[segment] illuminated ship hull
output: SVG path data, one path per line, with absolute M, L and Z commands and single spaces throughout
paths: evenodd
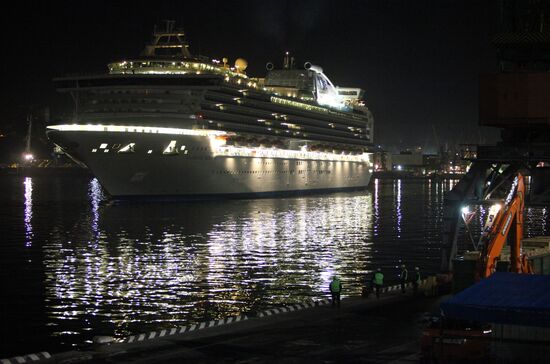
M 346 156 L 329 153 L 292 151 L 269 148 L 250 148 L 218 145 L 217 135 L 185 135 L 154 133 L 63 130 L 62 126 L 52 126 L 47 134 L 59 145 L 78 145 L 70 156 L 89 167 L 109 194 L 116 198 L 143 197 L 156 197 L 211 198 L 268 196 L 280 194 L 324 192 L 358 189 L 368 186 L 371 174 L 368 156 Z M 120 152 L 122 147 L 135 142 L 135 148 L 130 152 Z M 166 146 L 175 141 L 177 151 L 166 151 Z M 197 134 L 208 133 L 203 130 Z

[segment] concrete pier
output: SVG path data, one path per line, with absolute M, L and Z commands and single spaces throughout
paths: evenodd
M 109 337 L 96 338 L 97 343 L 87 351 L 72 351 L 41 358 L 40 363 L 173 363 L 187 361 L 197 363 L 259 363 L 272 362 L 297 363 L 310 362 L 333 363 L 343 362 L 396 363 L 409 363 L 418 362 L 420 355 L 419 341 L 421 328 L 427 313 L 431 311 L 437 313 L 438 299 L 421 295 L 413 297 L 410 287 L 405 295 L 395 286 L 377 298 L 373 295 L 368 298 L 347 298 L 342 300 L 341 308 L 332 308 L 327 299 L 312 306 L 300 305 L 260 312 L 250 316 L 243 316 L 211 321 L 182 328 L 175 328 L 140 334 L 112 341 Z M 3 359 L 2 363 L 17 363 L 13 359 Z

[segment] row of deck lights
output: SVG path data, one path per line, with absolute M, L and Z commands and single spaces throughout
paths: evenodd
M 248 77 L 244 74 L 236 72 L 230 69 L 223 68 L 202 63 L 182 62 L 172 62 L 171 65 L 175 67 L 181 68 L 181 67 L 198 69 L 202 70 L 223 72 L 227 73 L 224 79 L 227 82 L 233 81 L 239 85 L 243 84 L 242 79 Z M 270 99 L 271 102 L 282 104 L 287 106 L 291 106 L 311 111 L 316 111 L 324 113 L 328 113 L 330 111 L 325 108 L 281 98 L 272 96 Z M 133 68 L 134 64 L 133 62 L 127 62 L 125 61 L 118 64 L 122 68 Z M 250 88 L 257 89 L 259 88 L 256 82 L 249 81 L 245 84 Z M 242 98 L 236 97 L 232 99 L 238 103 L 236 104 L 243 104 Z M 247 89 L 240 89 L 239 92 L 244 96 L 246 96 Z M 141 62 L 141 66 L 150 66 L 152 62 Z M 347 127 L 351 132 L 356 130 L 352 127 Z M 220 104 L 219 108 L 223 111 L 223 105 Z M 264 86 L 261 91 L 268 91 Z M 158 63 L 162 66 L 165 63 Z M 200 71 L 196 71 L 197 74 L 200 74 Z M 334 128 L 333 124 L 328 125 Z M 353 134 L 357 137 L 360 134 Z M 304 98 L 300 98 L 301 100 L 305 100 Z M 291 95 L 288 96 L 296 98 Z M 358 128 L 360 133 L 362 131 Z M 287 120 L 286 116 L 284 119 Z
M 368 162 L 368 154 L 356 155 L 345 155 L 341 154 L 320 152 L 287 150 L 281 149 L 255 148 L 228 146 L 219 146 L 214 149 L 214 156 L 241 157 L 276 158 L 311 160 L 340 161 L 361 162 Z M 121 148 L 114 147 L 109 148 L 107 143 L 103 143 L 97 148 L 92 148 L 92 154 L 101 151 L 108 154 L 111 149 L 119 153 L 135 153 L 135 143 L 131 143 Z M 162 154 L 166 155 L 185 154 L 189 154 L 183 145 L 179 149 L 176 145 L 176 141 L 171 141 L 169 145 L 164 149 Z M 153 150 L 149 149 L 146 154 L 152 154 Z
M 350 155 L 333 153 L 310 151 L 305 149 L 301 150 L 294 150 L 271 148 L 265 148 L 259 147 L 255 148 L 220 145 L 214 148 L 214 152 L 215 156 L 219 155 L 228 156 L 254 157 L 269 158 L 287 158 L 294 159 L 338 161 L 365 162 L 369 161 L 369 155 L 365 153 L 358 155 Z
M 235 153 L 240 153 L 234 155 L 241 155 L 249 153 L 251 157 L 253 153 L 261 152 L 270 157 L 279 158 L 327 159 L 363 161 L 368 158 L 368 154 L 354 155 L 348 155 L 333 153 L 329 153 L 310 151 L 305 148 L 300 151 L 295 150 L 279 149 L 253 148 L 243 147 L 227 146 L 225 139 L 229 134 L 223 131 L 209 130 L 203 130 L 157 127 L 151 127 L 112 125 L 90 124 L 83 125 L 78 124 L 65 124 L 61 125 L 52 125 L 47 127 L 47 129 L 65 131 L 84 132 L 82 131 L 95 132 L 141 133 L 150 134 L 183 135 L 194 136 L 208 136 L 214 149 L 220 151 L 220 154 Z M 129 151 L 134 149 L 135 143 L 131 143 L 132 145 L 127 146 Z M 101 149 L 106 149 L 107 145 L 104 145 Z
M 237 72 L 232 68 L 228 68 L 201 63 L 191 62 L 171 62 L 169 66 L 173 67 L 189 69 L 196 69 L 195 74 L 201 74 L 201 71 L 209 71 L 221 73 L 225 73 L 224 82 L 233 82 L 239 85 L 246 84 L 246 86 L 250 88 L 267 92 L 268 88 L 258 86 L 257 82 L 249 81 L 245 83 L 242 79 L 249 79 L 244 73 Z M 285 99 L 276 98 L 272 97 L 270 101 L 304 109 L 317 111 L 325 113 L 330 112 L 327 109 L 313 105 L 307 104 Z M 134 64 L 137 64 L 139 68 L 144 67 L 155 67 L 166 68 L 165 63 L 159 62 L 129 62 L 126 61 L 115 64 L 121 69 L 134 70 Z M 184 74 L 187 72 L 180 72 L 162 71 L 154 70 L 146 73 L 163 73 L 167 74 L 174 73 L 179 73 Z M 288 94 L 287 97 L 297 99 L 304 101 L 310 101 L 310 98 L 300 97 L 299 98 L 292 94 Z M 246 89 L 242 89 L 238 91 L 244 94 L 242 96 L 246 96 Z M 115 71 L 114 65 L 110 65 L 111 72 Z M 275 95 L 280 96 L 280 94 L 275 91 Z
M 195 70 L 199 75 L 201 71 L 207 71 L 227 74 L 226 75 L 226 80 L 228 80 L 229 76 L 238 77 L 240 82 L 240 78 L 248 78 L 245 74 L 240 73 L 230 68 L 222 68 L 204 63 L 192 62 L 140 62 L 125 61 L 117 63 L 109 65 L 110 72 L 121 71 L 123 73 L 135 71 L 137 69 L 154 68 L 149 72 L 140 72 L 143 73 L 179 73 L 184 74 L 187 72 L 180 70 L 185 69 L 190 71 Z M 159 71 L 158 68 L 163 68 L 167 71 Z M 255 83 L 249 82 L 251 88 Z M 169 70 L 175 67 L 176 69 Z

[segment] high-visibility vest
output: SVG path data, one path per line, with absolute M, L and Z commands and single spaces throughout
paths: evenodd
M 338 279 L 334 280 L 330 283 L 330 291 L 333 292 L 340 292 L 341 290 L 341 283 Z
M 374 276 L 374 284 L 379 285 L 383 285 L 383 281 L 384 275 L 380 272 L 376 272 Z
M 401 280 L 402 280 L 406 281 L 408 278 L 408 271 L 407 269 L 403 269 L 401 272 L 401 277 L 400 275 Z
M 415 278 L 416 283 L 420 284 L 421 282 L 421 276 L 419 272 L 416 272 L 416 278 L 415 276 L 416 280 Z

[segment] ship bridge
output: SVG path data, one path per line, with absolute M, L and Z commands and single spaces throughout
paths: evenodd
M 189 46 L 185 38 L 184 30 L 175 28 L 175 21 L 165 21 L 166 29 L 158 31 L 156 26 L 153 32 L 153 38 L 150 44 L 147 44 L 142 54 L 147 57 L 164 57 L 185 58 L 187 59 L 192 58 L 191 54 L 189 50 Z

